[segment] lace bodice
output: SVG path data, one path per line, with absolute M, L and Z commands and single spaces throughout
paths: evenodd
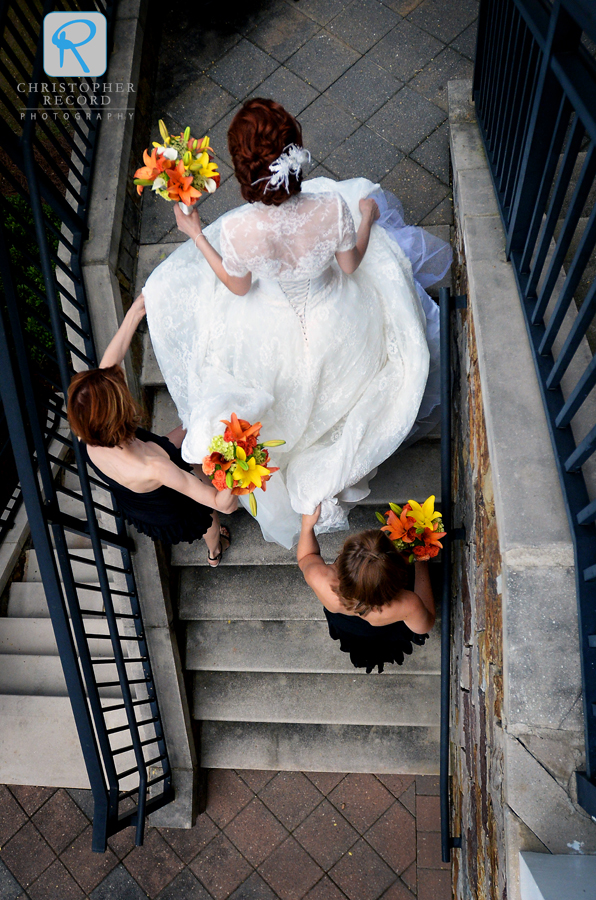
M 325 193 L 311 194 L 303 192 L 290 198 L 280 206 L 267 206 L 261 202 L 241 207 L 223 219 L 221 230 L 221 250 L 223 266 L 230 275 L 241 277 L 250 272 L 256 277 L 273 279 L 294 280 L 315 277 L 320 274 L 330 265 L 335 253 L 352 249 L 356 242 L 354 222 L 348 206 L 339 193 Z

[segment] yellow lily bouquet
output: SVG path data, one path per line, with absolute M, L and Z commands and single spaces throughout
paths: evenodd
M 266 490 L 266 483 L 274 472 L 280 467 L 270 467 L 268 449 L 286 444 L 284 440 L 272 440 L 261 443 L 256 443 L 261 427 L 260 421 L 253 425 L 232 413 L 230 421 L 220 420 L 227 426 L 223 436 L 218 435 L 213 438 L 209 446 L 209 455 L 203 458 L 202 471 L 210 478 L 215 488 L 220 491 L 229 488 L 233 494 L 242 495 L 248 494 L 251 513 L 256 517 L 257 505 L 253 492 L 257 487 Z
M 149 187 L 166 200 L 181 202 L 185 212 L 204 192 L 213 193 L 219 185 L 220 178 L 208 137 L 192 139 L 189 126 L 179 135 L 170 135 L 163 120 L 159 120 L 159 127 L 162 143 L 153 142 L 153 149 L 151 153 L 146 149 L 143 154 L 144 166 L 135 171 L 134 180 L 138 193 L 142 194 L 144 188 Z
M 440 539 L 446 536 L 440 512 L 434 510 L 435 496 L 431 495 L 422 505 L 413 500 L 409 500 L 403 507 L 393 503 L 389 503 L 390 509 L 384 514 L 377 512 L 376 516 L 383 524 L 381 530 L 385 531 L 396 548 L 403 553 L 409 553 L 408 561 L 412 563 L 416 561 L 425 561 L 437 556 L 442 546 Z

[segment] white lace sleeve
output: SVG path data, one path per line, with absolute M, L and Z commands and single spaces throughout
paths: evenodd
M 239 277 L 245 276 L 249 270 L 239 256 L 230 239 L 228 234 L 227 223 L 225 219 L 222 223 L 220 238 L 221 242 L 220 246 L 223 266 L 227 273 L 232 276 Z
M 337 252 L 342 252 L 350 250 L 356 245 L 356 232 L 354 222 L 351 213 L 347 204 L 341 195 L 337 194 L 339 205 L 339 243 L 337 248 Z

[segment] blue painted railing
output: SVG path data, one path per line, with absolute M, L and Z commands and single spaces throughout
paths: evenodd
M 174 799 L 170 764 L 131 560 L 132 543 L 116 504 L 99 503 L 92 488 L 106 488 L 87 471 L 78 442 L 68 431 L 64 401 L 74 371 L 98 366 L 81 267 L 81 254 L 86 235 L 87 206 L 99 126 L 98 107 L 88 102 L 102 87 L 102 78 L 69 78 L 63 91 L 51 83 L 41 93 L 36 86 L 49 80 L 42 70 L 42 17 L 55 6 L 47 1 L 43 11 L 37 5 L 10 0 L 0 3 L 0 149 L 4 161 L 0 199 L 0 356 L 2 363 L 0 394 L 62 667 L 94 799 L 93 850 L 105 851 L 108 837 L 130 824 L 136 827 L 136 844 L 142 843 L 146 816 Z M 42 96 L 51 102 L 60 94 L 62 108 L 86 109 L 90 116 L 46 116 Z M 66 533 L 82 537 L 87 552 L 73 550 Z M 113 2 L 95 4 L 113 25 Z M 65 513 L 63 498 L 73 499 L 80 514 Z M 10 216 L 16 224 L 9 233 L 6 226 Z M 77 2 L 61 4 L 77 11 Z M 106 649 L 99 656 L 94 649 L 98 644 Z M 70 486 L 64 484 L 64 472 L 69 472 Z
M 596 524 L 596 418 L 595 407 L 596 369 L 596 334 L 592 325 L 596 312 L 596 282 L 593 277 L 596 241 L 596 208 L 593 201 L 596 178 L 596 4 L 591 0 L 481 0 L 473 97 L 506 236 L 507 255 L 513 266 L 537 371 L 574 544 L 584 706 L 586 770 L 577 774 L 578 801 L 592 816 L 596 816 Z

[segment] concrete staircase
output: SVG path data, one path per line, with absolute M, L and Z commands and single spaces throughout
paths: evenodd
M 185 667 L 192 690 L 191 707 L 194 718 L 200 722 L 200 754 L 202 767 L 394 773 L 438 773 L 440 670 L 440 622 L 436 625 L 428 641 L 400 666 L 387 666 L 382 676 L 353 669 L 349 659 L 329 637 L 321 605 L 305 583 L 295 561 L 295 553 L 263 540 L 258 526 L 244 510 L 225 519 L 233 533 L 233 543 L 218 570 L 208 569 L 204 542 L 172 547 L 172 562 L 179 586 L 179 617 L 185 628 Z M 380 467 L 368 498 L 349 515 L 352 532 L 376 526 L 375 509 L 385 510 L 388 501 L 403 502 L 410 498 L 423 499 L 433 492 L 440 501 L 440 443 L 437 435 L 397 453 Z M 178 425 L 175 408 L 162 383 L 149 346 L 146 354 L 145 381 L 155 389 L 153 429 L 162 434 Z M 320 543 L 326 561 L 333 561 L 346 537 L 345 533 L 322 536 Z
M 10 588 L 7 616 L 0 618 L 0 783 L 28 784 L 77 788 L 88 788 L 89 784 L 55 639 L 35 550 L 28 550 L 23 582 L 13 582 Z M 68 535 L 68 545 L 79 557 L 93 559 L 89 539 L 75 535 Z M 60 494 L 60 507 L 64 513 L 86 519 L 82 502 Z M 94 586 L 95 567 L 76 561 L 73 565 L 76 581 Z M 80 589 L 79 598 L 82 606 L 90 610 L 102 608 L 101 595 L 92 590 Z M 109 641 L 91 640 L 90 646 L 92 657 L 111 656 Z M 107 664 L 97 667 L 99 681 L 114 681 L 116 676 L 115 666 Z M 107 623 L 94 618 L 87 630 L 96 633 L 107 633 Z M 118 689 L 104 688 L 99 691 L 107 703 L 120 696 Z M 107 492 L 97 490 L 94 494 L 99 502 L 110 506 Z M 66 472 L 66 486 L 78 490 L 78 481 Z M 117 563 L 117 557 L 108 558 L 113 551 L 107 550 L 106 561 Z

